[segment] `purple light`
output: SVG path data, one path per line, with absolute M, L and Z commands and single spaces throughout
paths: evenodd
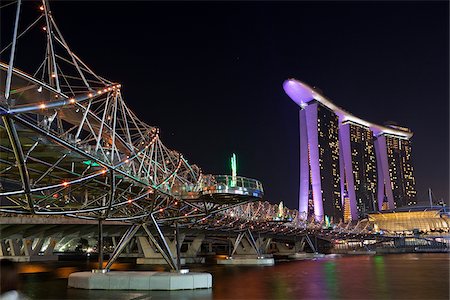
M 378 200 L 379 208 L 381 211 L 385 193 L 388 201 L 389 209 L 394 209 L 393 191 L 392 190 L 391 180 L 389 174 L 388 160 L 387 155 L 386 139 L 384 136 L 380 136 L 376 139 L 375 143 L 375 150 L 377 163 L 378 175 Z
M 325 97 L 306 84 L 295 79 L 288 79 L 283 84 L 283 88 L 290 98 L 301 107 L 304 108 L 308 102 L 314 99 L 320 102 L 324 105 L 332 110 L 339 118 L 343 122 L 348 120 L 364 126 L 369 127 L 373 132 L 375 136 L 384 133 L 397 135 L 403 138 L 411 138 L 413 134 L 409 131 L 401 130 L 400 127 L 395 128 L 387 127 L 365 121 L 357 117 L 337 106 Z
M 290 80 L 286 80 L 283 84 L 283 87 L 285 91 L 292 100 L 300 106 L 303 107 L 307 104 L 306 103 L 314 99 L 314 97 L 312 89 L 300 82 L 293 79 L 288 79 Z
M 319 160 L 318 134 L 317 115 L 317 103 L 314 104 L 308 105 L 305 109 L 306 115 L 306 119 L 308 135 L 309 153 L 310 157 L 311 177 L 311 183 L 313 192 L 314 208 L 315 219 L 322 222 L 324 214 L 323 209 L 322 195 L 321 180 Z
M 300 174 L 299 197 L 299 213 L 305 213 L 306 217 L 308 214 L 309 188 L 309 174 L 308 151 L 308 140 L 306 119 L 306 115 L 305 110 L 300 110 L 299 114 L 300 136 Z
M 393 194 L 389 172 L 385 134 L 391 134 L 407 140 L 412 137 L 412 132 L 406 129 L 386 127 L 365 121 L 351 114 L 337 106 L 325 97 L 306 84 L 294 79 L 288 79 L 283 83 L 283 87 L 288 96 L 301 107 L 300 114 L 300 162 L 299 195 L 299 213 L 308 212 L 309 188 L 311 182 L 314 205 L 314 213 L 317 221 L 321 221 L 324 216 L 320 168 L 319 162 L 317 106 L 318 102 L 332 110 L 339 118 L 339 156 L 340 160 L 339 167 L 341 196 L 345 191 L 344 181 L 347 182 L 347 191 L 350 202 L 351 216 L 352 220 L 358 220 L 358 214 L 352 160 L 350 137 L 350 126 L 346 121 L 358 124 L 370 129 L 377 138 L 374 144 L 377 164 L 378 190 L 378 201 L 379 209 L 382 209 L 383 199 L 386 195 L 390 209 L 394 208 Z M 344 205 L 343 195 L 341 200 Z M 313 102 L 310 100 L 318 100 Z

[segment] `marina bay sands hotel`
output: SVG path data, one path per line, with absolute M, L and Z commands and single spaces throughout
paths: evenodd
M 382 126 L 365 121 L 341 109 L 313 88 L 304 83 L 294 79 L 288 79 L 283 85 L 285 91 L 292 100 L 300 106 L 300 174 L 299 211 L 306 216 L 314 215 L 317 220 L 323 220 L 326 216 L 338 223 L 341 218 L 345 221 L 356 220 L 367 212 L 387 210 L 416 204 L 416 192 L 411 159 L 411 142 L 412 132 L 406 128 L 392 125 Z

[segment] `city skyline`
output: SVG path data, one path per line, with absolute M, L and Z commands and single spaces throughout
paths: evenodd
M 443 3 L 374 4 L 336 3 L 323 6 L 311 3 L 251 4 L 192 3 L 175 5 L 147 2 L 130 4 L 91 2 L 82 3 L 54 2 L 52 7 L 64 33 L 75 52 L 84 58 L 98 72 L 119 80 L 132 109 L 150 124 L 157 126 L 170 146 L 181 151 L 204 168 L 205 172 L 230 173 L 227 160 L 233 151 L 238 155 L 240 175 L 258 178 L 265 184 L 267 199 L 274 203 L 283 200 L 288 207 L 296 208 L 298 181 L 298 129 L 294 125 L 298 116 L 295 105 L 284 94 L 281 84 L 286 78 L 295 77 L 320 87 L 342 107 L 365 119 L 380 124 L 390 119 L 410 128 L 415 132 L 412 158 L 415 168 L 419 202 L 428 203 L 427 188 L 431 186 L 436 200 L 448 197 L 448 71 L 444 62 L 448 62 L 448 17 Z M 321 15 L 334 23 L 333 27 L 315 21 L 314 15 Z M 99 29 L 91 42 L 86 43 L 86 34 L 93 28 Z M 90 22 L 77 22 L 76 17 L 89 11 Z M 429 99 L 442 109 L 430 109 Z M 103 24 L 111 24 L 109 30 L 102 30 Z M 120 18 L 122 22 L 110 23 L 114 18 Z M 20 40 L 21 45 L 27 45 L 27 40 Z M 207 137 L 217 137 L 213 143 Z M 27 63 L 25 57 L 18 65 Z M 188 17 L 195 13 L 195 21 Z M 112 48 L 110 41 L 118 41 Z M 364 26 L 355 27 L 356 21 Z M 144 89 L 147 97 L 141 97 Z
M 439 43 L 450 39 L 442 24 L 450 15 L 441 12 L 449 5 L 431 6 L 426 2 L 403 3 L 343 2 L 67 2 L 8 0 L 0 6 L 0 251 L 0 298 L 66 299 L 103 298 L 270 299 L 381 299 L 394 298 L 449 299 L 450 207 L 436 201 L 444 187 L 448 188 L 448 126 L 448 92 L 448 72 L 441 63 L 449 60 Z M 435 203 L 421 200 L 421 186 L 435 185 Z M 424 281 L 425 270 L 434 270 Z

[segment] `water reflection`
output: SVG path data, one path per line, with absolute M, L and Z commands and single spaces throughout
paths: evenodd
M 338 289 L 339 291 L 336 273 L 336 262 L 334 261 L 326 261 L 323 265 L 324 274 L 326 286 L 325 289 L 327 292 L 327 297 L 330 298 L 334 298 L 334 299 L 338 298 Z
M 341 298 L 350 299 L 449 299 L 449 258 L 447 254 L 401 254 L 399 255 L 373 256 L 346 256 L 304 261 L 280 262 L 272 267 L 243 267 L 208 265 L 189 266 L 192 271 L 213 273 L 213 289 L 186 291 L 112 291 L 67 289 L 67 276 L 74 271 L 89 270 L 97 267 L 97 263 L 88 261 L 41 263 L 19 263 L 23 281 L 23 291 L 33 299 L 187 299 L 337 299 Z M 137 266 L 131 261 L 121 261 L 113 267 L 118 270 L 164 270 L 164 266 Z
M 387 275 L 385 272 L 384 257 L 380 255 L 378 255 L 373 258 L 375 275 L 376 279 L 378 294 L 379 298 L 385 298 L 389 296 L 388 292 L 387 283 Z

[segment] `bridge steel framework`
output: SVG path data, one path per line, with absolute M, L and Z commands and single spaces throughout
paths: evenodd
M 29 3 L 18 0 L 1 7 L 14 15 L 11 42 L 0 50 L 0 56 L 9 58 L 8 63 L 0 62 L 0 176 L 0 212 L 8 214 L 58 215 L 87 219 L 98 220 L 100 252 L 102 249 L 102 222 L 106 220 L 128 222 L 132 224 L 117 248 L 118 253 L 141 226 L 148 234 L 147 223 L 156 228 L 159 239 L 149 236 L 166 254 L 171 268 L 179 269 L 165 244 L 163 234 L 159 228 L 160 224 L 176 227 L 184 226 L 199 218 L 205 218 L 236 205 L 262 198 L 263 192 L 261 183 L 256 180 L 239 177 L 233 178 L 204 175 L 198 166 L 189 163 L 182 154 L 165 146 L 159 137 L 159 129 L 142 121 L 125 103 L 120 85 L 98 75 L 74 53 L 65 40 L 55 20 L 47 0 L 43 0 L 37 8 L 35 2 Z M 44 33 L 43 49 L 36 47 L 33 51 L 41 50 L 44 58 L 35 70 L 23 71 L 19 66 L 23 63 L 17 55 L 17 48 L 31 32 L 40 31 Z M 22 7 L 31 6 L 36 10 L 36 15 L 27 26 L 21 26 Z M 110 267 L 114 259 L 105 266 Z
M 302 236 L 323 231 L 321 222 L 306 219 L 303 201 L 300 210 L 280 209 L 279 205 L 258 201 L 263 198 L 263 187 L 259 181 L 243 177 L 206 175 L 179 152 L 166 147 L 160 139 L 159 129 L 144 122 L 129 108 L 123 98 L 121 84 L 108 80 L 97 74 L 73 52 L 65 40 L 55 20 L 47 0 L 36 7 L 36 2 L 24 2 L 18 0 L 0 7 L 14 16 L 11 40 L 0 52 L 0 216 L 49 217 L 72 217 L 98 223 L 99 248 L 100 254 L 99 269 L 108 269 L 135 235 L 146 235 L 174 271 L 180 269 L 179 243 L 174 254 L 166 242 L 166 236 L 174 234 L 176 238 L 182 230 L 234 234 L 241 238 L 245 235 L 257 249 L 261 245 L 253 235 L 275 238 L 281 236 L 296 239 Z M 103 222 L 122 222 L 128 226 L 110 259 L 105 265 L 102 261 Z M 16 55 L 18 46 L 36 30 L 45 37 L 42 49 L 36 46 L 32 51 L 42 53 L 43 58 L 33 70 Z M 29 6 L 36 11 L 34 19 L 22 20 L 22 9 Z M 337 232 L 353 232 L 349 225 L 339 224 Z M 30 25 L 19 26 L 22 22 Z

